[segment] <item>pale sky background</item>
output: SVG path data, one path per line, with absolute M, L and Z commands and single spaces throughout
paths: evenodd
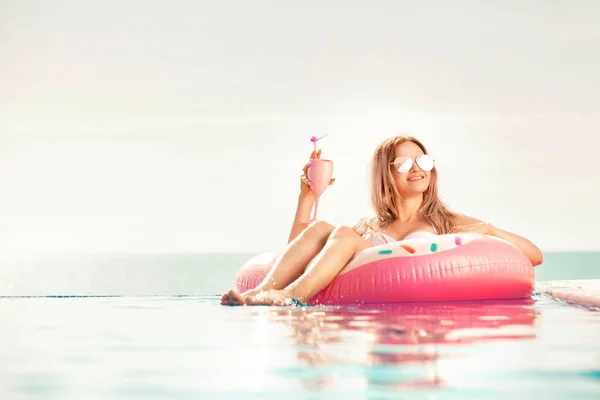
M 322 198 L 319 216 L 336 224 L 350 224 L 369 212 L 367 173 L 372 150 L 382 139 L 405 132 L 422 139 L 437 159 L 442 195 L 453 209 L 529 237 L 544 250 L 600 250 L 599 218 L 600 180 L 598 174 L 600 111 L 600 1 L 260 1 L 2 0 L 0 4 L 0 247 L 5 251 L 136 252 L 262 251 L 280 248 L 286 242 L 295 209 L 300 171 L 311 150 L 310 135 L 330 134 L 322 143 L 324 157 L 334 159 L 337 181 Z

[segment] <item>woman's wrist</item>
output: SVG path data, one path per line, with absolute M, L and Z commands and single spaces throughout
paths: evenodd
M 486 226 L 486 233 L 489 235 L 494 236 L 498 236 L 499 230 L 493 225 L 489 223 L 487 223 Z
M 306 221 L 310 219 L 310 215 L 313 207 L 315 203 L 315 200 L 313 196 L 304 194 L 299 194 L 298 201 L 296 211 L 296 219 L 302 221 Z
M 314 204 L 315 200 L 314 195 L 311 193 L 300 193 L 298 197 L 298 203 L 301 204 L 310 204 L 311 206 Z

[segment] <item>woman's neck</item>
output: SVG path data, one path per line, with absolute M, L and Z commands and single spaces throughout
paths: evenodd
M 419 217 L 418 212 L 422 204 L 423 200 L 423 195 L 419 194 L 414 196 L 402 199 L 398 198 L 396 202 L 397 206 L 396 210 L 397 218 L 395 222 L 399 222 L 404 223 L 413 221 Z

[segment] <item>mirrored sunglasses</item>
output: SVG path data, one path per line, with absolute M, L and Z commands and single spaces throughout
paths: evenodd
M 406 173 L 410 171 L 413 165 L 413 160 L 419 168 L 424 171 L 430 171 L 434 168 L 435 160 L 431 156 L 424 154 L 426 155 L 421 155 L 415 158 L 405 157 L 398 157 L 391 163 L 394 167 L 399 173 Z

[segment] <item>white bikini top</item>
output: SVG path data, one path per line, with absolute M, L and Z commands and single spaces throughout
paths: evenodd
M 424 231 L 417 231 L 413 232 L 406 236 L 403 240 L 405 240 L 419 238 L 425 237 L 432 236 L 436 235 L 435 231 L 435 227 L 434 229 L 434 232 Z
M 368 239 L 373 245 L 380 244 L 384 244 L 398 241 L 390 236 L 382 232 L 376 231 L 378 232 L 370 232 Z M 401 240 L 406 240 L 426 237 L 430 236 L 437 235 L 437 232 L 434 225 L 432 225 L 433 232 L 425 231 L 416 231 L 412 232 Z

